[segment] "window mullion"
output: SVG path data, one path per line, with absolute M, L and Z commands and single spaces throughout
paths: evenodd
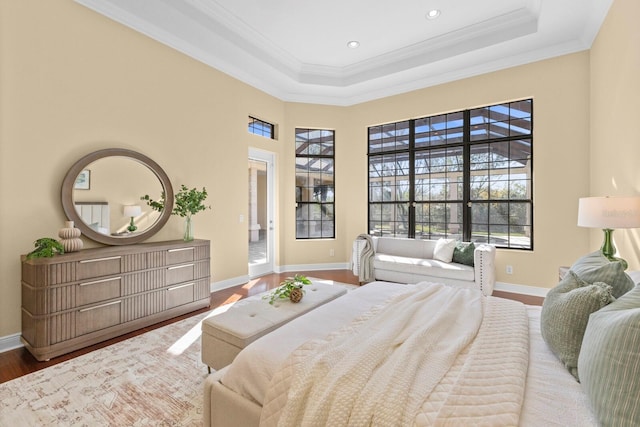
M 470 110 L 465 110 L 463 120 L 463 199 L 462 208 L 463 216 L 462 220 L 463 226 L 463 241 L 471 241 L 472 232 L 471 231 L 472 224 L 471 223 L 471 173 L 471 150 L 470 143 L 471 139 Z
M 408 218 L 408 238 L 415 238 L 416 220 L 415 193 L 415 120 L 409 120 L 409 195 Z

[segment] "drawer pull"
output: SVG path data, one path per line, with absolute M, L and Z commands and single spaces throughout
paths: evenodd
M 89 263 L 105 261 L 121 259 L 123 257 L 121 256 L 114 256 L 112 257 L 98 258 L 96 259 L 82 260 L 78 262 L 82 264 L 87 263 Z
M 89 282 L 80 283 L 77 285 L 81 287 L 86 286 L 93 285 L 107 282 L 111 281 L 120 280 L 121 278 L 121 276 L 117 276 L 119 277 L 115 277 L 98 280 Z
M 186 247 L 184 248 L 169 249 L 168 251 L 169 253 L 176 252 L 191 250 L 193 250 L 196 248 L 192 247 Z
M 183 268 L 192 267 L 195 265 L 192 263 L 190 264 L 181 265 L 177 266 L 169 267 L 168 270 L 173 270 Z
M 105 307 L 112 305 L 119 304 L 123 301 L 121 300 L 117 300 L 119 301 L 115 301 L 103 304 L 96 306 L 91 307 L 78 310 L 80 313 L 89 311 Z
M 167 289 L 167 291 L 172 291 L 180 289 L 185 287 L 192 286 L 196 283 L 192 282 L 190 283 L 189 283 L 177 286 L 170 288 Z

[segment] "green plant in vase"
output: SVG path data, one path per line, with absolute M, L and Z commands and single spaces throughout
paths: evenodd
M 184 241 L 190 241 L 194 239 L 194 232 L 192 218 L 195 214 L 206 209 L 211 209 L 211 207 L 204 204 L 208 194 L 204 186 L 201 191 L 194 188 L 190 189 L 182 184 L 180 190 L 174 195 L 174 205 L 171 214 L 185 218 L 185 224 Z M 164 210 L 165 200 L 164 191 L 158 201 L 151 199 L 149 195 L 145 195 L 141 197 L 153 210 L 160 211 Z

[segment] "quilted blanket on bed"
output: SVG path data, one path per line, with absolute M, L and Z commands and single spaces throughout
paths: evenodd
M 386 305 L 376 307 L 358 318 L 351 324 L 321 340 L 309 341 L 293 352 L 273 378 L 267 392 L 260 425 L 269 426 L 378 425 L 382 426 L 483 424 L 488 425 L 517 425 L 523 397 L 528 359 L 528 334 L 526 312 L 522 304 L 482 296 L 478 291 L 438 285 L 414 288 L 393 298 Z

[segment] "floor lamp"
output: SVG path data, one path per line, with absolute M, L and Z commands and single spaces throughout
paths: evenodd
M 611 261 L 620 261 L 626 269 L 628 265 L 624 259 L 615 256 L 617 251 L 614 245 L 612 235 L 614 229 L 636 228 L 640 228 L 640 197 L 610 197 L 588 197 L 579 199 L 578 222 L 578 226 L 603 229 L 604 235 L 604 241 L 601 248 L 603 255 Z

